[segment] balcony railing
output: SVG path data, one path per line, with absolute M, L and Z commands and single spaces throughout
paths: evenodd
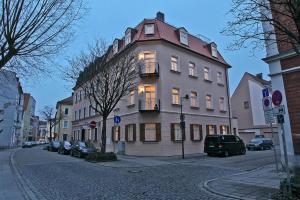
M 160 110 L 160 100 L 158 99 L 140 99 L 139 102 L 139 111 L 142 112 L 159 112 Z
M 150 76 L 155 77 L 159 77 L 159 64 L 156 62 L 147 62 L 143 61 L 145 62 L 140 62 L 139 65 L 139 73 L 140 77 L 148 77 Z

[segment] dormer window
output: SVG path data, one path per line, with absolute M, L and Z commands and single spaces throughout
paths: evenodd
M 179 31 L 180 43 L 185 44 L 183 45 L 188 45 L 188 34 L 184 29 L 180 29 Z
M 154 33 L 154 24 L 145 24 L 145 34 L 148 35 L 153 35 Z
M 116 54 L 118 51 L 118 39 L 116 39 L 113 43 L 113 54 Z
M 213 57 L 217 58 L 218 56 L 217 49 L 217 45 L 215 43 L 211 43 L 211 53 Z
M 129 44 L 130 42 L 131 44 L 131 29 L 127 29 L 127 31 L 125 33 L 125 46 Z

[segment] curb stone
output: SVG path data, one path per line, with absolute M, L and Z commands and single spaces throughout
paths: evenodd
M 17 166 L 16 162 L 14 158 L 14 155 L 16 151 L 10 153 L 10 165 L 14 174 L 16 175 L 16 181 L 18 186 L 21 190 L 26 200 L 46 200 L 46 198 L 45 198 L 39 193 L 38 198 L 37 196 L 38 192 L 36 190 L 32 185 L 29 180 L 24 177 L 20 170 Z
M 208 186 L 209 183 L 214 181 L 228 177 L 236 176 L 246 174 L 251 173 L 264 168 L 269 165 L 266 165 L 264 166 L 252 169 L 247 171 L 241 172 L 227 176 L 220 177 L 205 181 L 203 184 L 203 188 L 209 192 L 210 192 L 216 195 L 228 198 L 243 200 L 256 200 L 252 198 L 241 197 L 234 195 L 232 195 L 224 193 L 219 192 L 212 188 Z

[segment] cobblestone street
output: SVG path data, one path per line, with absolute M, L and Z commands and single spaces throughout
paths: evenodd
M 29 149 L 25 149 L 21 151 L 17 151 L 14 155 L 15 164 L 25 180 L 30 183 L 36 194 L 37 199 L 133 199 L 224 199 L 224 197 L 216 196 L 203 188 L 203 183 L 208 180 L 227 175 L 233 174 L 268 164 L 272 162 L 272 151 L 256 152 L 249 152 L 244 156 L 233 156 L 228 158 L 212 157 L 208 157 L 204 155 L 188 158 L 183 161 L 178 158 L 141 158 L 137 157 L 134 162 L 129 161 L 135 158 L 123 156 L 122 155 L 120 161 L 104 163 L 89 163 L 83 160 L 65 155 L 65 156 L 43 150 L 39 147 Z M 143 166 L 145 159 L 148 160 L 147 165 Z M 150 165 L 152 159 L 155 165 Z

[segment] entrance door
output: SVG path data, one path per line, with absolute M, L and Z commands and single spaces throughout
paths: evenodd
M 81 141 L 85 141 L 85 129 L 82 129 L 81 136 Z
M 155 86 L 145 86 L 145 109 L 148 110 L 153 110 L 155 106 L 156 102 Z

